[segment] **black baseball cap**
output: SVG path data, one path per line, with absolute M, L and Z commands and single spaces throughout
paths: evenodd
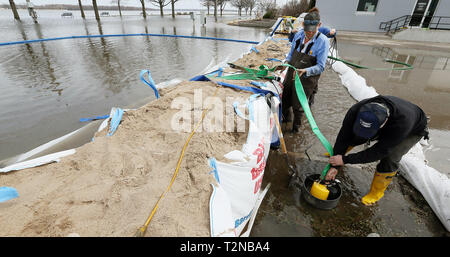
M 376 135 L 380 127 L 386 120 L 388 116 L 388 111 L 387 107 L 381 104 L 377 103 L 367 103 L 362 105 L 358 113 L 355 121 L 353 127 L 353 131 L 355 135 L 362 138 L 369 139 Z
M 320 22 L 320 16 L 318 12 L 309 12 L 304 18 L 304 30 L 307 31 L 314 31 Z

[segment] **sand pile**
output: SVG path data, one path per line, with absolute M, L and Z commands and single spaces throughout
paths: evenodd
M 162 97 L 134 111 L 125 112 L 122 121 L 114 135 L 108 138 L 105 130 L 96 134 L 94 141 L 78 148 L 76 154 L 63 158 L 60 162 L 0 175 L 0 185 L 15 187 L 20 194 L 18 198 L 0 204 L 0 236 L 66 236 L 72 233 L 76 233 L 82 236 L 133 236 L 137 229 L 143 225 L 161 194 L 166 190 L 173 176 L 182 148 L 190 133 L 177 131 L 178 127 L 173 127 L 173 117 L 181 110 L 171 107 L 173 100 L 183 97 L 191 102 L 194 111 L 194 91 L 201 88 L 201 98 L 204 102 L 216 92 L 217 101 L 223 102 L 223 109 L 214 109 L 210 113 L 217 110 L 226 112 L 227 97 L 243 103 L 252 93 L 217 86 L 211 82 L 183 82 L 174 87 L 161 90 Z M 248 128 L 243 132 L 208 132 L 204 129 L 194 135 L 187 149 L 178 175 L 171 189 L 164 197 L 147 231 L 146 236 L 210 236 L 209 219 L 209 199 L 212 192 L 211 184 L 215 182 L 207 161 L 210 156 L 225 162 L 223 155 L 233 150 L 240 149 L 246 141 Z M 252 52 L 235 62 L 239 65 L 257 67 L 262 64 L 274 66 L 264 58 L 276 58 L 283 59 L 289 49 L 285 41 L 276 42 L 271 40 L 257 47 L 259 53 Z M 228 81 L 229 83 L 250 85 L 245 81 Z M 192 115 L 191 130 L 197 122 Z

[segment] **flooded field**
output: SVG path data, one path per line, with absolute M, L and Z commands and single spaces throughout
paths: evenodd
M 25 152 L 49 141 L 73 131 L 85 125 L 78 119 L 109 114 L 111 107 L 132 108 L 140 106 L 154 98 L 154 92 L 138 78 L 140 71 L 146 69 L 150 70 L 155 83 L 176 79 L 188 79 L 205 71 L 220 63 L 235 60 L 250 48 L 250 44 L 196 39 L 137 36 L 135 37 L 116 37 L 60 40 L 0 47 L 0 125 L 0 160 Z M 237 17 L 225 16 L 216 23 L 209 17 L 205 28 L 201 26 L 198 18 L 193 22 L 188 15 L 178 16 L 175 20 L 170 17 L 150 16 L 145 20 L 135 12 L 125 12 L 122 18 L 117 16 L 103 17 L 99 23 L 93 17 L 93 12 L 86 12 L 87 20 L 81 19 L 78 12 L 73 12 L 76 18 L 61 18 L 61 11 L 38 11 L 39 23 L 35 25 L 25 10 L 18 10 L 23 22 L 13 21 L 11 10 L 0 10 L 0 30 L 2 34 L 1 42 L 17 41 L 70 36 L 147 33 L 212 37 L 259 41 L 265 38 L 266 31 L 262 29 L 228 26 L 224 22 Z

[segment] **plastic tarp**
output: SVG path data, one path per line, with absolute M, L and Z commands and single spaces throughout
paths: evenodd
M 16 198 L 19 196 L 17 191 L 15 188 L 9 187 L 0 187 L 0 203 L 3 202 Z
M 27 152 L 20 155 L 14 159 L 14 163 L 3 168 L 0 168 L 0 173 L 5 173 L 10 171 L 19 170 L 35 167 L 54 162 L 59 162 L 61 157 L 62 158 L 73 154 L 77 151 L 75 149 L 71 149 L 63 151 L 53 153 L 43 156 L 37 158 L 29 159 L 37 155 L 58 144 L 62 143 L 66 140 L 75 135 L 83 129 L 81 128 L 70 133 L 46 143 Z M 109 136 L 113 135 L 119 125 L 124 111 L 128 111 L 113 107 L 110 113 L 110 117 L 102 122 L 99 127 L 98 131 L 100 131 L 107 127 L 108 123 L 110 123 Z
M 37 158 L 26 161 L 13 164 L 4 168 L 1 168 L 0 171 L 1 173 L 5 173 L 10 171 L 26 169 L 27 168 L 35 167 L 54 162 L 59 162 L 60 158 L 68 156 L 73 154 L 76 152 L 74 148 L 69 150 L 63 151 L 47 155 Z
M 450 231 L 450 179 L 444 174 L 426 164 L 426 160 L 421 143 L 423 143 L 423 139 L 418 143 L 401 159 L 400 166 L 400 174 L 421 193 L 442 223 L 447 230 Z M 378 95 L 375 89 L 367 85 L 365 79 L 359 75 L 351 68 L 341 62 L 335 62 L 332 67 L 340 76 L 342 84 L 347 88 L 352 97 L 358 101 Z
M 210 214 L 211 236 L 215 237 L 222 236 L 249 236 L 250 232 L 260 204 L 270 185 L 261 191 L 261 186 L 267 159 L 270 149 L 271 139 L 275 124 L 273 116 L 269 107 L 266 102 L 265 97 L 258 95 L 252 95 L 247 103 L 249 111 L 249 117 L 242 116 L 243 111 L 239 111 L 239 117 L 244 118 L 249 120 L 249 129 L 247 141 L 243 146 L 241 150 L 234 150 L 224 156 L 231 161 L 229 163 L 221 162 L 213 158 L 209 158 L 209 163 L 213 170 L 211 171 L 216 179 L 218 186 L 213 186 L 214 189 L 210 199 Z M 248 224 L 246 232 L 243 230 Z

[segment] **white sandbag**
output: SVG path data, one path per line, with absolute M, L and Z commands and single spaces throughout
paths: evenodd
M 234 226 L 234 224 L 231 207 L 228 196 L 221 186 L 216 187 L 212 184 L 213 190 L 210 200 L 210 220 L 211 236 L 216 237 L 236 237 Z M 214 222 L 219 221 L 221 222 Z
M 347 88 L 352 97 L 359 101 L 369 98 L 374 97 L 378 95 L 374 88 L 367 85 L 366 81 L 363 77 L 359 75 L 352 69 L 342 62 L 336 61 L 332 66 L 334 70 L 340 74 L 341 81 L 343 85 Z
M 420 143 L 418 143 L 403 157 L 400 163 L 401 167 L 401 173 L 416 189 L 420 191 L 423 196 L 448 231 L 450 231 L 450 180 L 446 175 L 427 165 L 425 159 Z
M 209 159 L 210 166 L 213 167 L 213 173 L 219 186 L 214 191 L 210 201 L 210 208 L 211 236 L 229 236 L 232 230 L 235 236 L 243 235 L 248 236 L 252 227 L 250 225 L 246 232 L 242 233 L 244 228 L 250 220 L 252 225 L 260 204 L 265 194 L 266 190 L 260 191 L 261 186 L 267 159 L 270 149 L 271 138 L 274 127 L 274 122 L 272 113 L 268 106 L 264 97 L 258 97 L 249 102 L 249 131 L 246 144 L 245 143 L 238 155 L 235 150 L 226 155 L 245 159 L 246 161 L 230 163 L 226 163 L 218 161 L 213 158 Z

